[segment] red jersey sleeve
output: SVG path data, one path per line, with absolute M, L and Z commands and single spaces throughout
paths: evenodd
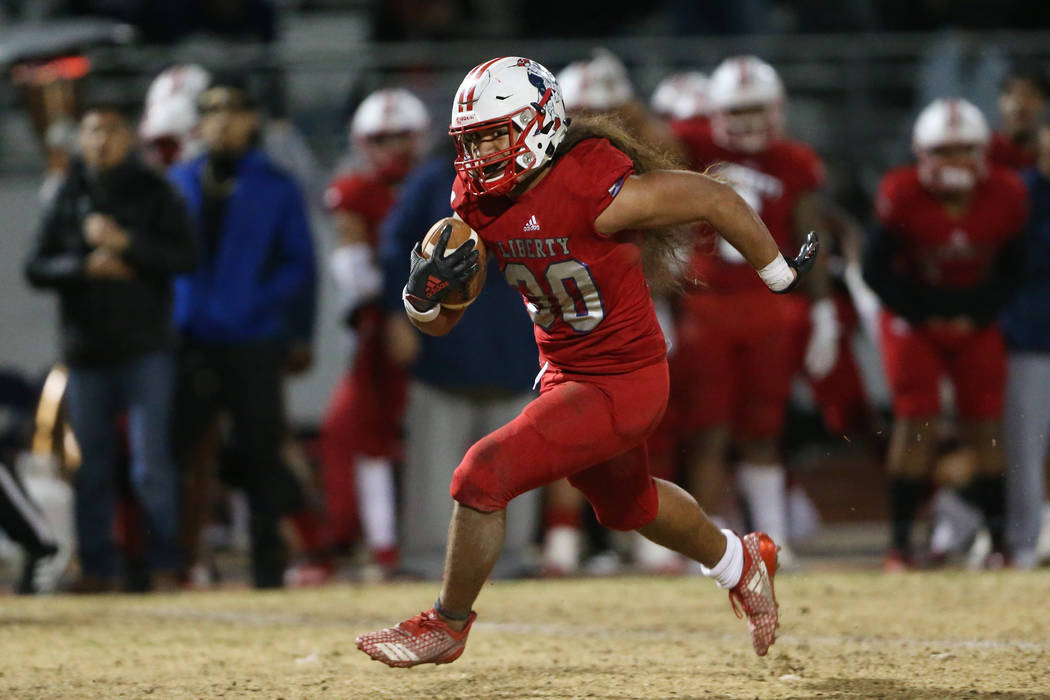
M 888 173 L 883 177 L 879 184 L 876 202 L 876 216 L 879 223 L 891 233 L 899 230 L 902 226 L 902 213 L 904 209 L 902 201 L 905 189 L 904 184 L 904 171 L 896 170 Z
M 1000 178 L 1002 185 L 1002 209 L 1006 230 L 1019 233 L 1025 228 L 1028 218 L 1028 196 L 1027 189 L 1021 179 L 1014 170 L 1005 168 L 995 168 L 991 176 Z
M 567 169 L 568 194 L 572 196 L 581 218 L 593 225 L 594 220 L 600 215 L 618 193 L 627 177 L 634 173 L 634 165 L 629 157 L 610 143 L 607 139 L 593 138 L 582 141 L 574 147 L 563 166 Z
M 816 189 L 822 186 L 825 180 L 825 171 L 822 161 L 815 151 L 807 145 L 799 143 L 793 143 L 789 154 L 792 161 L 792 171 L 797 178 L 795 184 L 797 191 L 804 192 Z
M 326 189 L 323 196 L 324 205 L 329 212 L 342 211 L 354 213 L 359 213 L 367 208 L 369 203 L 364 182 L 359 178 L 352 176 L 343 176 L 333 180 Z

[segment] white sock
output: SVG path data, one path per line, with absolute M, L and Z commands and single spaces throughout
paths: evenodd
M 701 565 L 701 571 L 704 576 L 714 579 L 718 586 L 725 589 L 730 589 L 737 585 L 742 575 L 744 559 L 741 539 L 732 530 L 724 529 L 722 531 L 726 538 L 726 548 L 725 552 L 717 564 L 711 568 Z
M 737 469 L 737 477 L 738 483 L 749 505 L 752 523 L 755 530 L 764 532 L 777 542 L 786 542 L 787 524 L 786 476 L 783 466 L 776 464 L 762 464 L 740 463 Z
M 567 526 L 555 526 L 548 529 L 545 536 L 543 560 L 545 565 L 554 570 L 566 573 L 574 573 L 579 569 L 582 549 L 582 533 L 578 528 Z
M 357 489 L 364 537 L 366 545 L 371 551 L 389 549 L 396 546 L 396 520 L 395 493 L 392 464 L 389 459 L 358 455 L 355 464 L 355 481 Z

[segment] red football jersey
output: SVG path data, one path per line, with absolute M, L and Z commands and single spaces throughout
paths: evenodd
M 902 249 L 894 263 L 898 270 L 930 286 L 963 287 L 975 285 L 983 279 L 1004 244 L 1024 229 L 1027 213 L 1027 194 L 1022 181 L 1012 170 L 994 166 L 977 187 L 967 211 L 955 217 L 920 183 L 916 166 L 912 165 L 891 171 L 884 176 L 880 184 L 876 209 L 877 217 L 889 234 L 898 237 Z
M 612 238 L 595 231 L 594 220 L 610 204 L 626 177 L 633 172 L 632 160 L 604 139 L 586 139 L 555 161 L 542 181 L 515 200 L 503 197 L 471 197 L 459 177 L 453 186 L 452 209 L 480 235 L 490 254 L 495 256 L 509 284 L 520 290 L 533 323 L 541 362 L 547 361 L 563 371 L 590 374 L 613 374 L 631 371 L 662 360 L 667 352 L 642 269 L 641 251 L 623 231 Z
M 354 323 L 358 344 L 352 368 L 355 381 L 354 398 L 369 411 L 380 410 L 381 405 L 392 405 L 393 397 L 399 395 L 404 381 L 404 370 L 390 360 L 385 349 L 383 333 L 385 313 L 376 303 L 357 308 Z M 352 173 L 335 178 L 324 193 L 324 203 L 329 211 L 344 211 L 362 217 L 367 230 L 368 240 L 373 249 L 378 245 L 379 227 L 396 198 L 397 187 L 372 173 Z M 391 410 L 396 415 L 400 409 L 399 405 Z
M 1019 170 L 1034 166 L 1036 162 L 1036 154 L 1024 151 L 1002 134 L 998 132 L 993 132 L 988 150 L 987 157 L 990 164 Z
M 714 141 L 710 128 L 685 122 L 678 122 L 672 126 L 690 155 L 692 168 L 702 172 L 714 166 L 711 172 L 730 184 L 759 215 L 782 250 L 790 251 L 795 247 L 793 223 L 794 209 L 800 195 L 817 188 L 824 182 L 823 163 L 811 148 L 801 143 L 785 140 L 776 141 L 763 152 L 748 155 L 726 150 Z M 694 267 L 698 279 L 714 291 L 736 291 L 764 289 L 764 284 L 740 254 L 720 237 L 713 241 L 709 237 L 698 246 Z
M 361 216 L 364 220 L 368 233 L 370 243 L 374 246 L 378 243 L 378 228 L 395 199 L 396 187 L 378 176 L 368 173 L 354 173 L 336 177 L 324 192 L 324 204 L 329 211 L 343 211 Z

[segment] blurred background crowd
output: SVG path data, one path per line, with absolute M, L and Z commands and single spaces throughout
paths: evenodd
M 754 298 L 739 282 L 740 261 L 704 231 L 682 261 L 699 283 L 656 299 L 671 356 L 673 395 L 668 417 L 650 443 L 654 472 L 679 481 L 729 527 L 765 530 L 787 543 L 786 566 L 805 566 L 791 551 L 843 561 L 859 556 L 893 571 L 953 565 L 1032 568 L 1050 561 L 1050 520 L 1045 477 L 1050 429 L 1050 266 L 1050 83 L 1050 6 L 1032 1 L 799 2 L 764 0 L 622 4 L 581 0 L 556 7 L 491 0 L 0 0 L 0 209 L 3 213 L 0 520 L 15 590 L 96 592 L 210 587 L 234 578 L 264 588 L 352 579 L 437 578 L 442 570 L 451 473 L 471 443 L 512 419 L 531 398 L 538 359 L 520 294 L 493 268 L 483 293 L 451 334 L 438 339 L 417 334 L 400 309 L 410 249 L 449 208 L 454 153 L 445 129 L 455 87 L 472 65 L 499 55 L 527 55 L 556 72 L 570 114 L 606 114 L 686 168 L 716 168 L 787 240 L 817 229 L 826 245 L 817 289 L 791 303 Z M 644 539 L 603 532 L 571 486 L 558 484 L 514 501 L 498 577 L 611 573 L 624 569 L 686 575 L 691 567 Z M 945 226 L 944 240 L 924 243 L 936 269 L 908 266 L 908 240 Z M 903 201 L 900 166 L 911 171 L 930 202 Z M 931 218 L 913 221 L 901 213 L 925 208 Z

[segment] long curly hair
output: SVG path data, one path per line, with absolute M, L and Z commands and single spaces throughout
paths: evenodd
M 604 138 L 632 160 L 636 174 L 668 169 L 682 169 L 683 165 L 670 154 L 663 152 L 633 136 L 618 117 L 610 114 L 588 114 L 574 114 L 565 137 L 559 146 L 554 159 L 561 157 L 582 141 L 591 138 Z M 657 295 L 667 295 L 681 292 L 683 288 L 682 276 L 695 243 L 695 234 L 688 226 L 651 228 L 630 239 L 641 248 L 644 273 L 653 293 Z

